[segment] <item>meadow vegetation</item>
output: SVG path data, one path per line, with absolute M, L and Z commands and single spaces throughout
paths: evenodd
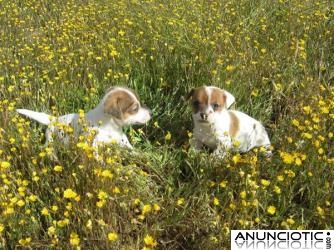
M 94 0 L 0 0 L 0 248 L 57 249 L 229 249 L 230 229 L 334 229 L 334 87 L 334 3 L 328 0 L 221 0 L 204 1 L 188 0 Z M 81 137 L 67 145 L 56 141 L 47 147 L 43 143 L 43 127 L 15 113 L 15 108 L 25 108 L 47 112 L 56 115 L 85 111 L 95 106 L 108 88 L 114 85 L 127 86 L 136 90 L 144 103 L 153 110 L 152 120 L 145 126 L 125 129 L 136 151 L 131 152 L 113 145 L 106 146 L 101 153 L 102 162 L 93 157 L 90 138 Z M 223 159 L 216 159 L 208 152 L 195 152 L 189 148 L 192 127 L 191 110 L 185 96 L 191 88 L 205 84 L 225 88 L 236 96 L 235 108 L 249 114 L 262 122 L 268 129 L 274 150 L 274 156 L 268 161 L 257 150 L 244 154 L 232 153 Z M 56 150 L 58 161 L 51 157 L 52 146 Z

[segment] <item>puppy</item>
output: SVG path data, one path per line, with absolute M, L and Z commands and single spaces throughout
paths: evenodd
M 141 106 L 138 96 L 130 89 L 122 87 L 112 87 L 107 92 L 98 105 L 93 109 L 84 114 L 83 118 L 81 119 L 79 113 L 68 114 L 58 117 L 51 116 L 45 113 L 37 112 L 25 109 L 17 109 L 17 112 L 35 120 L 42 124 L 49 126 L 46 132 L 46 141 L 48 142 L 52 141 L 52 135 L 56 134 L 59 139 L 67 143 L 69 139 L 61 129 L 54 124 L 60 124 L 72 127 L 74 135 L 77 136 L 83 131 L 83 126 L 87 126 L 89 130 L 95 130 L 95 136 L 93 140 L 93 146 L 96 147 L 100 144 L 110 143 L 112 142 L 131 149 L 133 148 L 127 137 L 122 130 L 122 126 L 133 124 L 144 124 L 150 120 L 151 116 L 151 111 L 148 109 Z
M 267 132 L 261 123 L 244 113 L 237 111 L 227 110 L 235 101 L 235 97 L 230 93 L 217 87 L 209 86 L 203 86 L 191 90 L 187 98 L 191 100 L 192 109 L 193 111 L 192 116 L 194 124 L 193 137 L 190 144 L 196 149 L 200 149 L 205 146 L 214 151 L 214 155 L 224 156 L 226 151 L 233 150 L 240 152 L 246 152 L 253 148 L 262 146 L 267 149 L 267 154 L 270 155 L 271 153 L 269 149 L 270 143 Z

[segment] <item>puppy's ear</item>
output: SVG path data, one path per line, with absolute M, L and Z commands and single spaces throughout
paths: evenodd
M 107 114 L 111 115 L 116 118 L 121 119 L 123 119 L 125 114 L 131 106 L 135 103 L 132 95 L 130 95 L 128 91 L 120 90 L 115 90 L 111 91 L 105 98 L 103 105 L 104 105 L 104 112 Z
M 226 107 L 227 110 L 235 101 L 235 97 L 229 92 L 225 90 L 224 89 L 224 93 L 226 97 L 225 103 Z
M 186 98 L 187 102 L 191 97 L 192 99 L 192 97 L 194 93 L 195 89 L 193 89 L 195 88 L 191 89 L 189 93 L 187 94 Z
M 113 116 L 120 119 L 122 115 L 122 112 L 119 103 L 119 98 L 117 94 L 115 93 L 110 93 L 107 97 L 104 102 L 104 111 L 105 113 Z

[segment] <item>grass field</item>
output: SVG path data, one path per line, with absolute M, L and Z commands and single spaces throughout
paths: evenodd
M 55 249 L 229 249 L 230 229 L 334 229 L 334 1 L 316 0 L 219 0 L 206 1 L 184 0 L 117 0 L 65 0 L 0 0 L 0 248 Z M 59 162 L 50 157 L 51 149 L 43 144 L 43 127 L 16 114 L 15 108 L 27 108 L 57 115 L 88 110 L 98 103 L 107 88 L 114 85 L 127 86 L 136 90 L 144 103 L 153 110 L 153 118 L 146 126 L 126 128 L 137 155 L 112 145 L 102 153 L 104 165 L 93 157 L 91 147 L 83 137 L 67 145 L 54 142 Z M 267 127 L 274 149 L 274 156 L 268 161 L 255 150 L 246 154 L 231 154 L 223 159 L 215 159 L 207 152 L 195 152 L 189 148 L 192 127 L 191 110 L 185 97 L 191 88 L 207 84 L 225 88 L 236 96 L 236 108 L 260 120 Z

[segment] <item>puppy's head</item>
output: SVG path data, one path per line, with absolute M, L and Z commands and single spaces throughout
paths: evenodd
M 235 101 L 235 97 L 227 91 L 216 87 L 210 86 L 203 86 L 191 90 L 187 97 L 191 102 L 193 113 L 193 117 L 194 121 L 197 121 L 203 123 L 211 123 L 215 121 L 215 116 L 224 110 L 228 109 Z
M 151 116 L 151 111 L 146 108 L 141 106 L 139 98 L 133 91 L 127 88 L 121 87 L 114 87 L 109 89 L 103 100 L 103 109 L 105 114 L 110 115 L 122 126 L 124 125 L 137 124 L 144 124 L 150 120 Z

